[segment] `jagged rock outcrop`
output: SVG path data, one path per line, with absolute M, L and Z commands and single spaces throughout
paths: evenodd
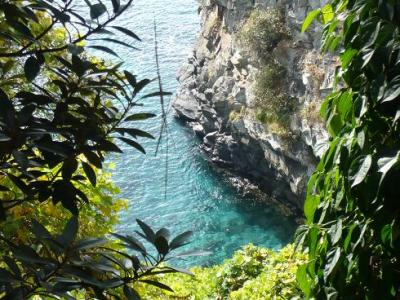
M 300 32 L 301 24 L 309 11 L 323 5 L 325 1 L 309 0 L 278 1 L 268 0 L 206 0 L 201 3 L 199 11 L 202 22 L 202 29 L 193 53 L 178 74 L 180 86 L 173 104 L 177 117 L 186 121 L 203 142 L 202 147 L 214 163 L 228 171 L 234 185 L 244 188 L 256 185 L 267 194 L 297 211 L 301 211 L 307 181 L 326 145 L 327 136 L 322 123 L 316 115 L 321 99 L 330 88 L 335 66 L 335 58 L 319 55 L 320 28 L 314 27 L 305 33 Z M 296 111 L 288 117 L 289 128 L 284 136 L 273 128 L 273 124 L 259 121 L 255 114 L 255 101 L 252 88 L 260 68 L 259 59 L 249 54 L 249 50 L 242 46 L 237 35 L 253 9 L 279 9 L 291 34 L 277 43 L 269 53 L 272 59 L 284 67 L 287 71 L 284 79 L 287 92 L 296 103 Z

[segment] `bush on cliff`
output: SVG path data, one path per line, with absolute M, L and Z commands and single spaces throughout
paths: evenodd
M 296 105 L 295 99 L 292 98 L 286 91 L 285 79 L 287 72 L 285 68 L 275 62 L 271 62 L 262 67 L 257 76 L 253 86 L 253 93 L 255 101 L 254 101 L 256 112 L 256 116 L 260 122 L 271 124 L 271 123 L 275 123 L 279 124 L 283 131 L 286 131 L 289 126 L 288 121 L 289 120 L 288 115 L 294 112 Z
M 284 17 L 280 11 L 273 8 L 268 8 L 266 9 L 255 9 L 242 25 L 238 33 L 239 40 L 250 53 L 254 53 L 256 57 L 264 61 L 269 59 L 269 52 L 273 50 L 279 42 L 281 40 L 290 37 L 290 33 L 285 23 Z
M 285 22 L 284 15 L 277 9 L 271 8 L 253 10 L 250 15 L 242 25 L 237 34 L 238 39 L 244 49 L 255 58 L 259 66 L 260 70 L 256 76 L 253 88 L 255 103 L 254 107 L 256 118 L 263 123 L 268 124 L 271 131 L 282 136 L 287 136 L 289 132 L 289 115 L 296 109 L 295 101 L 288 95 L 286 83 L 287 73 L 284 67 L 274 60 L 271 52 L 281 40 L 290 38 L 290 32 Z

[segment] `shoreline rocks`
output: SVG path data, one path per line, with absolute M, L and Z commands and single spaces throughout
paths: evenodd
M 290 1 L 278 1 L 260 0 L 253 4 L 244 0 L 210 0 L 201 2 L 199 10 L 202 22 L 202 28 L 193 52 L 179 72 L 178 79 L 180 86 L 172 105 L 177 117 L 191 127 L 202 142 L 201 147 L 214 165 L 225 171 L 232 185 L 236 187 L 240 193 L 247 194 L 251 193 L 261 198 L 273 199 L 295 215 L 301 214 L 308 179 L 315 167 L 326 146 L 327 136 L 323 124 L 311 109 L 317 110 L 325 93 L 329 91 L 334 71 L 335 57 L 322 56 L 318 53 L 320 30 L 314 27 L 306 34 L 300 34 L 300 26 L 305 15 L 315 6 L 322 6 L 325 1 L 308 0 Z M 291 38 L 279 42 L 270 54 L 273 59 L 281 64 L 287 70 L 288 78 L 281 78 L 287 81 L 287 90 L 297 103 L 298 110 L 290 116 L 288 123 L 290 127 L 289 134 L 284 136 L 274 131 L 273 124 L 266 124 L 259 121 L 254 112 L 254 97 L 252 93 L 252 86 L 260 67 L 259 62 L 243 50 L 235 34 L 254 8 L 274 7 L 283 11 L 286 23 L 291 32 Z

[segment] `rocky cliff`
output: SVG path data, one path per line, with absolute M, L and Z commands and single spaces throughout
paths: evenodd
M 187 122 L 202 141 L 202 147 L 214 163 L 228 172 L 233 184 L 244 192 L 258 189 L 298 213 L 302 208 L 307 181 L 324 149 L 327 139 L 323 124 L 319 118 L 318 111 L 323 96 L 330 89 L 336 61 L 334 57 L 322 56 L 318 51 L 321 37 L 319 27 L 312 27 L 305 33 L 300 32 L 301 25 L 308 12 L 323 5 L 325 1 L 307 0 L 205 0 L 200 5 L 199 11 L 202 23 L 202 28 L 193 52 L 178 74 L 180 86 L 173 104 L 177 117 Z M 282 91 L 277 92 L 278 85 Z

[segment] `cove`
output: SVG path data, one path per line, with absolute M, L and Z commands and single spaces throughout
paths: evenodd
M 220 262 L 242 246 L 251 242 L 257 245 L 278 249 L 291 241 L 296 224 L 278 213 L 272 206 L 258 203 L 253 199 L 243 198 L 232 189 L 221 174 L 216 173 L 199 149 L 197 140 L 192 132 L 174 119 L 172 109 L 168 115 L 168 132 L 164 134 L 157 156 L 155 156 L 157 141 L 141 139 L 140 142 L 147 151 L 147 155 L 143 155 L 129 147 L 120 144 L 125 153 L 110 159 L 116 164 L 112 172 L 114 182 L 121 188 L 121 197 L 129 200 L 129 208 L 121 214 L 120 223 L 116 229 L 119 233 L 131 234 L 137 227 L 135 219 L 139 218 L 155 228 L 168 227 L 174 235 L 190 229 L 194 232 L 191 244 L 187 248 L 213 251 L 213 255 L 190 258 L 182 264 L 185 266 L 208 265 Z M 157 23 L 159 57 L 161 65 L 161 73 L 164 89 L 173 93 L 177 89 L 176 73 L 192 49 L 200 25 L 197 13 L 198 2 L 191 0 L 139 0 L 119 21 L 118 25 L 131 29 L 142 39 L 142 43 L 134 44 L 141 50 L 135 51 L 126 48 L 111 46 L 125 62 L 123 67 L 140 77 L 152 79 L 156 77 L 153 24 L 154 18 Z M 161 119 L 154 118 L 140 123 L 140 128 L 149 132 L 158 137 L 160 133 Z M 159 98 L 143 100 L 143 111 L 161 114 Z M 157 84 L 153 83 L 145 92 L 157 91 Z M 165 180 L 167 174 L 167 187 L 165 196 Z

